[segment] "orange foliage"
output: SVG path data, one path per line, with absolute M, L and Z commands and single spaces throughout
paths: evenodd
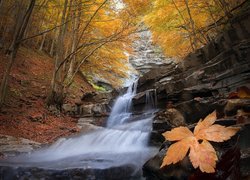
M 143 1 L 125 0 L 124 2 L 128 4 L 129 9 L 134 10 L 140 14 L 136 16 L 142 16 L 141 20 L 149 27 L 153 35 L 153 41 L 162 47 L 162 49 L 167 56 L 183 57 L 193 50 L 198 48 L 208 43 L 210 39 L 214 38 L 216 34 L 220 32 L 223 26 L 216 26 L 208 31 L 206 29 L 207 27 L 215 22 L 222 17 L 226 16 L 225 10 L 230 10 L 239 4 L 244 0 L 227 0 L 227 7 L 221 5 L 219 1 L 206 1 L 190 0 L 186 1 L 188 5 L 188 8 L 187 7 L 184 0 L 159 0 Z M 191 15 L 191 19 L 188 10 L 188 9 Z
M 186 155 L 189 149 L 190 149 L 189 157 L 192 164 L 194 168 L 198 167 L 202 172 L 211 173 L 215 172 L 216 162 L 218 160 L 216 152 L 212 146 L 208 141 L 218 142 L 222 142 L 228 140 L 238 132 L 240 128 L 232 127 L 226 127 L 219 125 L 213 125 L 216 120 L 216 111 L 208 115 L 203 121 L 199 121 L 195 128 L 193 133 L 186 127 L 178 127 L 164 133 L 163 134 L 166 140 L 171 141 L 178 141 L 171 145 L 168 150 L 161 166 L 162 167 L 169 165 L 173 163 L 174 164 L 182 160 Z M 202 140 L 202 143 L 199 143 L 199 140 Z

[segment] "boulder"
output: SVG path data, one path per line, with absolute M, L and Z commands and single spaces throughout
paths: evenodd
M 93 132 L 99 130 L 103 129 L 103 127 L 97 126 L 93 124 L 91 124 L 87 122 L 84 121 L 82 117 L 81 119 L 78 120 L 77 126 L 80 130 L 80 132 L 85 133 Z
M 5 156 L 15 156 L 15 155 L 23 153 L 27 153 L 33 151 L 33 150 L 41 147 L 41 143 L 40 143 L 23 138 L 17 138 L 12 136 L 4 135 L 0 135 L 0 153 L 1 153 Z

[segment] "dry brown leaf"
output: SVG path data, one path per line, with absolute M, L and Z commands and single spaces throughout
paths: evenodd
M 250 89 L 248 87 L 244 86 L 241 87 L 237 89 L 238 97 L 242 99 L 249 98 L 250 98 Z
M 211 144 L 207 141 L 222 142 L 228 140 L 238 132 L 240 128 L 232 127 L 226 127 L 219 125 L 213 125 L 216 120 L 216 110 L 214 112 L 208 115 L 203 121 L 199 121 L 195 128 L 193 133 L 186 127 L 178 127 L 164 133 L 163 134 L 166 140 L 173 141 L 178 141 L 171 145 L 167 151 L 166 155 L 163 160 L 161 167 L 163 167 L 173 163 L 174 164 L 182 160 L 186 155 L 189 149 L 190 149 L 189 157 L 192 164 L 195 169 L 199 167 L 202 172 L 211 173 L 215 172 L 216 162 L 218 159 L 215 151 Z M 202 140 L 201 145 L 197 140 Z
M 248 87 L 244 86 L 237 88 L 237 91 L 235 92 L 231 92 L 228 97 L 230 99 L 237 99 L 235 98 L 245 99 L 250 98 L 250 89 Z

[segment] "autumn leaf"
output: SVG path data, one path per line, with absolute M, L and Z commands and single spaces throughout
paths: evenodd
M 227 127 L 219 125 L 213 125 L 205 129 L 201 130 L 196 136 L 197 139 L 204 139 L 215 142 L 222 142 L 227 140 L 231 138 L 231 137 L 235 135 L 240 128 L 234 127 Z
M 188 151 L 190 146 L 189 145 L 190 140 L 191 142 L 191 138 L 186 138 L 186 139 L 179 141 L 170 146 L 165 157 L 164 156 L 163 162 L 161 166 L 162 167 L 173 163 L 174 164 L 182 160 L 186 155 Z
M 193 165 L 194 169 L 195 168 L 199 167 L 202 172 L 212 173 L 215 172 L 216 161 L 218 160 L 216 153 L 213 147 L 208 141 L 204 140 L 200 145 L 198 141 L 197 140 L 194 144 L 193 142 L 191 149 L 190 147 L 190 152 L 189 156 L 190 160 Z
M 243 99 L 246 98 L 250 98 L 250 89 L 248 87 L 244 86 L 241 87 L 237 89 L 237 90 L 239 98 Z
M 237 88 L 237 91 L 235 92 L 231 92 L 228 97 L 230 99 L 240 98 L 241 99 L 246 99 L 250 98 L 250 89 L 248 87 L 244 86 Z
M 202 172 L 211 173 L 215 172 L 216 162 L 218 159 L 215 151 L 213 147 L 208 141 L 218 142 L 222 142 L 228 140 L 238 132 L 240 128 L 232 127 L 227 127 L 219 125 L 213 125 L 217 118 L 216 115 L 216 110 L 214 112 L 208 115 L 203 121 L 199 121 L 196 126 L 193 133 L 186 127 L 178 127 L 164 133 L 163 134 L 166 140 L 171 141 L 178 141 L 171 145 L 167 151 L 162 163 L 161 167 L 168 166 L 166 165 L 174 164 L 182 160 L 186 155 L 189 149 L 190 149 L 189 157 L 192 164 L 194 168 L 199 168 Z M 202 143 L 199 143 L 199 140 L 202 140 Z
M 176 141 L 181 140 L 189 136 L 193 136 L 193 133 L 186 127 L 181 127 L 183 126 L 175 128 L 170 131 L 168 131 L 164 133 L 163 132 L 163 136 L 164 136 L 166 140 L 171 141 Z
M 213 124 L 216 120 L 217 119 L 216 115 L 216 111 L 214 111 L 214 112 L 210 114 L 202 121 L 200 120 L 197 124 L 194 130 L 194 135 L 200 134 L 199 133 L 200 131 L 207 128 Z

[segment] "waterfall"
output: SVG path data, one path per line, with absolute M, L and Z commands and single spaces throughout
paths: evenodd
M 157 98 L 156 89 L 150 89 L 146 91 L 146 104 L 145 109 L 146 111 L 155 110 L 155 109 L 157 105 Z
M 136 83 L 134 83 L 128 87 L 127 92 L 123 95 L 118 97 L 113 107 L 110 115 L 107 122 L 107 127 L 112 127 L 118 125 L 120 125 L 126 123 L 126 119 L 127 121 L 131 116 L 131 111 L 132 99 L 136 93 L 137 87 L 137 81 L 134 82 Z
M 39 150 L 27 155 L 22 155 L 8 161 L 7 165 L 22 166 L 27 166 L 57 169 L 70 168 L 95 168 L 104 169 L 104 168 L 121 166 L 127 164 L 134 165 L 136 169 L 141 169 L 142 164 L 155 152 L 155 148 L 148 147 L 148 141 L 152 125 L 152 120 L 154 116 L 152 112 L 144 114 L 135 121 L 129 121 L 132 115 L 131 111 L 132 103 L 132 98 L 135 96 L 137 87 L 137 82 L 134 82 L 128 89 L 126 93 L 117 98 L 107 123 L 107 127 L 92 132 L 87 134 L 83 134 L 76 137 L 60 139 L 49 147 Z M 146 96 L 148 105 L 152 108 L 155 106 L 153 91 Z M 147 107 L 146 111 L 150 110 Z

